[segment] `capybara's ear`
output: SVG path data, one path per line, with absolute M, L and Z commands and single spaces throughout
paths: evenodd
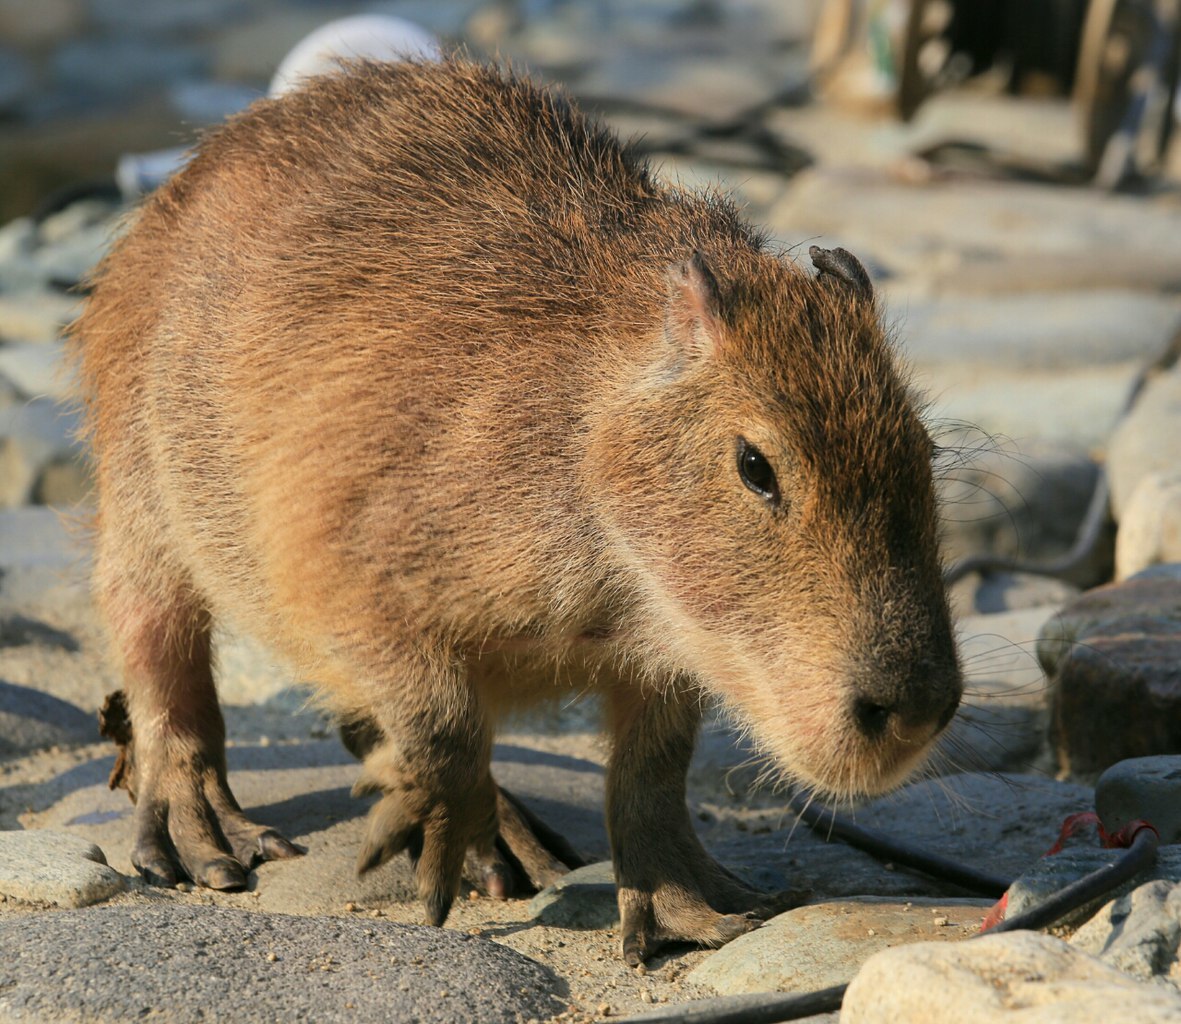
M 873 288 L 871 280 L 866 270 L 853 254 L 842 248 L 827 250 L 814 245 L 808 251 L 820 279 L 830 278 L 849 288 L 861 298 L 873 299 Z
M 717 282 L 702 253 L 695 251 L 689 260 L 671 265 L 666 272 L 667 296 L 664 329 L 667 340 L 686 355 L 701 356 L 710 354 L 720 341 L 721 332 L 718 314 L 719 304 Z

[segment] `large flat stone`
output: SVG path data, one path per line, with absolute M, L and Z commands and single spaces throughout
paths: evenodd
M 0 919 L 0 944 L 7 952 L 0 964 L 0 1020 L 45 1023 L 76 1019 L 101 1024 L 156 1017 L 178 1024 L 219 1019 L 247 1023 L 306 1020 L 360 1024 L 392 1020 L 517 1022 L 551 1017 L 562 1007 L 554 997 L 558 983 L 549 970 L 502 945 L 453 931 L 369 920 L 325 919 L 260 914 L 222 908 L 169 905 L 100 908 Z
M 689 974 L 689 980 L 725 995 L 774 991 L 803 993 L 849 982 L 869 956 L 896 945 L 922 941 L 956 941 L 975 935 L 991 902 L 985 900 L 927 899 L 902 902 L 871 900 L 828 902 L 801 907 L 777 916 L 762 927 L 737 938 L 713 954 Z
M 880 1024 L 884 1021 L 904 1021 L 908 1024 L 1005 1024 L 1018 1020 L 1025 1024 L 1108 1024 L 1115 1019 L 1143 1024 L 1164 1024 L 1181 1019 L 1181 994 L 1166 987 L 1148 986 L 1049 936 L 1026 931 L 983 937 L 970 943 L 922 943 L 885 950 L 869 960 L 851 983 L 842 1007 L 841 1024 Z

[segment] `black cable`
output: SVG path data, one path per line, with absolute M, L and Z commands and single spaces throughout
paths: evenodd
M 813 992 L 792 994 L 773 993 L 723 997 L 679 1004 L 619 1019 L 618 1024 L 717 1024 L 775 1024 L 839 1010 L 848 985 L 844 984 Z
M 984 872 L 928 852 L 889 836 L 862 828 L 826 807 L 811 803 L 804 796 L 796 795 L 790 802 L 791 809 L 811 828 L 816 832 L 834 836 L 882 860 L 918 870 L 939 879 L 949 881 L 962 888 L 998 900 L 1011 885 L 1011 880 Z

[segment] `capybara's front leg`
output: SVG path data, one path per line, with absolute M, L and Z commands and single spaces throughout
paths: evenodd
M 660 693 L 643 694 L 637 687 L 620 684 L 610 693 L 609 702 L 614 746 L 607 781 L 607 816 L 620 909 L 623 954 L 628 965 L 637 966 L 668 941 L 686 941 L 717 947 L 760 925 L 765 917 L 785 907 L 789 898 L 756 891 L 718 864 L 703 848 L 693 828 L 686 802 L 686 775 L 700 721 L 700 694 L 688 684 Z
M 418 891 L 428 924 L 442 925 L 459 890 L 466 852 L 471 848 L 476 857 L 497 872 L 502 862 L 497 850 L 497 790 L 490 773 L 491 730 L 459 660 L 408 655 L 397 666 L 383 665 L 369 710 L 378 727 L 372 738 L 380 741 L 367 753 L 354 793 L 380 792 L 382 796 L 370 813 L 368 831 L 357 862 L 358 873 L 368 872 L 405 849 L 415 867 Z M 496 887 L 508 887 L 507 867 L 505 877 Z
M 120 746 L 120 756 L 110 784 L 126 788 L 135 803 L 135 838 L 131 858 L 133 865 L 150 883 L 169 886 L 186 879 L 212 889 L 231 890 L 245 887 L 247 872 L 260 861 L 297 856 L 301 851 L 273 829 L 256 824 L 244 815 L 226 783 L 225 731 L 210 669 L 210 629 L 207 614 L 183 601 L 151 600 L 122 586 L 108 585 L 100 593 L 121 657 L 125 689 L 110 696 L 102 712 L 102 729 Z

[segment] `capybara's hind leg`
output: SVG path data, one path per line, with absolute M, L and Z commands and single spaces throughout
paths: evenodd
M 588 863 L 565 838 L 540 819 L 519 799 L 498 786 L 496 796 L 498 831 L 495 847 L 491 850 L 469 847 L 464 863 L 463 878 L 485 894 L 501 898 L 531 894 L 555 882 L 570 870 Z M 386 741 L 384 733 L 371 717 L 342 721 L 340 728 L 342 742 L 355 757 L 363 761 L 371 751 Z
M 497 791 L 490 774 L 491 736 L 480 702 L 460 663 L 444 654 L 407 653 L 396 659 L 385 649 L 379 655 L 380 667 L 363 674 L 373 680 L 368 703 L 377 727 L 368 738 L 378 743 L 367 753 L 354 793 L 380 792 L 382 797 L 370 812 L 368 833 L 357 862 L 358 873 L 368 872 L 405 849 L 415 867 L 418 892 L 429 924 L 442 925 L 458 892 L 466 853 L 472 847 L 483 861 L 494 859 L 497 834 Z
M 203 609 L 185 600 L 179 587 L 170 599 L 130 589 L 126 583 L 108 581 L 98 589 L 121 659 L 125 691 L 108 699 L 103 716 L 104 731 L 120 744 L 122 757 L 110 782 L 126 787 L 136 804 L 132 863 L 149 882 L 168 886 L 187 878 L 200 885 L 225 890 L 244 888 L 247 871 L 258 861 L 299 855 L 300 851 L 275 831 L 252 823 L 242 812 L 226 783 L 225 731 L 211 673 L 210 621 Z

